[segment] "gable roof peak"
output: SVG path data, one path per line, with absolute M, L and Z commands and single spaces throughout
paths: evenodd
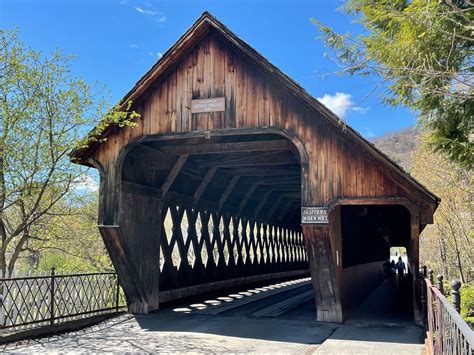
M 122 99 L 124 107 L 130 101 L 135 103 L 138 99 L 143 98 L 156 79 L 165 74 L 173 68 L 173 64 L 179 60 L 201 39 L 209 33 L 209 27 L 211 27 L 235 48 L 258 66 L 289 92 L 296 97 L 304 104 L 319 113 L 320 117 L 347 137 L 357 146 L 365 150 L 397 177 L 408 180 L 411 185 L 423 195 L 437 204 L 439 199 L 389 158 L 350 126 L 346 124 L 334 113 L 312 96 L 302 87 L 268 60 L 261 54 L 240 38 L 208 11 L 204 11 L 191 27 L 182 35 L 174 45 L 165 52 L 162 56 Z M 83 163 L 97 147 L 99 143 L 95 142 L 90 147 L 74 150 L 70 156 Z M 114 131 L 117 127 L 113 125 L 103 132 L 100 138 L 106 137 Z

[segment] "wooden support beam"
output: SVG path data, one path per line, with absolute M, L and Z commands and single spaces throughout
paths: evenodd
M 294 163 L 293 158 L 289 158 L 285 156 L 274 159 L 269 158 L 265 159 L 263 158 L 253 159 L 249 157 L 238 162 L 233 162 L 223 161 L 219 163 L 209 164 L 204 164 L 200 167 L 206 168 L 214 166 L 221 167 L 255 166 L 277 166 L 286 165 Z
M 135 313 L 146 313 L 150 310 L 147 297 L 143 283 L 136 268 L 136 262 L 133 260 L 131 252 L 125 239 L 122 234 L 119 226 L 113 225 L 99 225 L 98 228 L 117 273 L 122 286 L 127 296 L 129 304 L 129 311 Z
M 255 214 L 249 214 L 241 215 L 242 211 L 236 214 L 240 207 L 240 206 L 231 205 L 227 206 L 225 210 L 222 209 L 217 202 L 206 200 L 201 198 L 198 204 L 195 204 L 193 196 L 186 195 L 171 191 L 170 190 L 162 200 L 173 203 L 177 203 L 188 208 L 200 208 L 211 211 L 220 212 L 225 211 L 235 215 L 239 215 L 250 219 L 255 218 Z M 161 189 L 155 187 L 138 184 L 122 180 L 122 191 L 128 193 L 161 199 L 162 199 Z M 300 193 L 284 193 L 281 195 L 292 199 L 295 201 L 300 198 Z M 267 191 L 263 197 L 265 203 L 268 202 L 270 195 L 270 191 Z M 284 226 L 288 227 L 291 224 L 285 224 Z M 264 196 L 268 193 L 268 197 Z M 264 221 L 264 218 L 260 219 Z M 263 204 L 261 208 L 263 208 Z
M 247 203 L 251 197 L 258 185 L 259 184 L 255 183 L 251 185 L 245 194 L 244 197 L 241 202 L 240 201 L 239 208 L 237 214 L 240 215 L 242 211 L 245 207 Z
M 280 194 L 276 201 L 272 204 L 272 206 L 268 212 L 267 217 L 267 218 L 271 219 L 277 208 L 280 206 L 281 202 L 285 196 Z
M 301 190 L 301 186 L 298 184 L 290 184 L 266 183 L 259 183 L 260 186 L 264 186 L 263 187 L 272 189 L 274 191 L 299 191 Z
M 197 163 L 202 167 L 210 167 L 214 166 L 223 167 L 251 166 L 277 166 L 282 165 L 295 164 L 296 162 L 294 158 L 290 153 L 286 154 L 278 153 L 279 154 L 271 153 L 273 154 L 267 153 L 269 154 L 252 155 L 248 155 L 236 158 L 237 157 L 231 157 L 225 156 L 219 159 L 215 159 L 209 162 L 205 161 L 201 161 L 201 164 Z
M 197 203 L 206 189 L 216 172 L 218 168 L 216 167 L 212 167 L 214 168 L 209 169 L 205 176 L 196 190 L 193 196 L 194 200 L 194 203 L 197 204 Z
M 156 187 L 139 184 L 132 182 L 122 180 L 122 191 L 129 193 L 157 198 L 162 198 L 162 190 Z M 194 197 L 174 192 L 168 192 L 164 200 L 170 201 L 174 198 L 181 202 L 185 201 L 189 206 L 193 206 Z M 278 198 L 283 197 L 291 198 L 294 200 L 300 198 L 301 194 L 298 192 L 289 192 L 282 191 Z M 199 202 L 205 202 L 206 205 L 212 205 L 212 207 L 218 207 L 218 203 L 210 201 L 205 201 L 201 199 Z
M 140 163 L 144 162 L 148 165 L 153 165 L 155 169 L 162 170 L 168 170 L 172 168 L 175 164 L 176 158 L 170 155 L 164 153 L 152 147 L 142 144 L 140 144 L 133 148 L 130 153 L 130 157 Z M 182 168 L 181 173 L 185 174 L 193 178 L 201 178 L 202 174 L 199 170 L 199 168 L 195 166 L 189 162 Z
M 151 160 L 159 160 L 164 168 L 173 166 L 176 158 L 153 148 L 147 145 L 139 144 L 133 148 L 130 152 L 130 156 L 135 159 L 148 161 Z
M 272 192 L 272 190 L 269 190 L 265 192 L 264 195 L 257 206 L 254 213 L 254 217 L 257 218 L 260 213 L 260 212 L 266 203 Z
M 295 201 L 291 199 L 289 199 L 282 207 L 282 209 L 277 217 L 279 221 L 281 221 L 288 211 L 288 209 L 292 206 Z
M 296 193 L 301 191 L 301 189 L 300 185 L 281 185 L 275 184 L 277 185 L 267 185 L 267 187 L 273 191 L 289 192 Z
M 285 139 L 286 140 L 256 141 L 220 143 L 202 144 L 158 147 L 160 150 L 166 153 L 174 155 L 179 155 L 188 154 L 190 155 L 199 154 L 234 153 L 239 152 L 272 151 L 279 150 L 289 150 L 291 147 L 289 141 Z
M 227 200 L 229 196 L 232 192 L 235 186 L 240 178 L 238 175 L 233 177 L 227 186 L 218 202 L 219 209 L 221 209 Z
M 189 155 L 185 154 L 180 156 L 174 165 L 169 174 L 164 182 L 161 187 L 162 197 L 163 199 L 176 178 L 179 173 L 186 162 L 188 156 Z
M 300 186 L 300 180 L 295 176 L 273 177 L 275 176 L 270 175 L 266 176 L 246 177 L 242 176 L 242 174 L 238 173 L 237 173 L 233 175 L 239 175 L 244 178 L 245 178 L 245 182 L 250 183 L 256 183 L 260 185 L 283 185 L 283 184 L 287 185 L 291 184 Z
M 122 180 L 121 187 L 122 191 L 125 192 L 135 194 L 137 195 L 148 196 L 161 199 L 163 195 L 162 194 L 162 190 L 158 188 L 144 185 Z
M 260 168 L 256 167 L 244 168 L 229 168 L 224 171 L 227 173 L 237 173 L 242 176 L 249 177 L 275 177 L 281 175 L 285 177 L 291 177 L 289 176 L 295 177 L 300 176 L 301 172 L 300 171 L 300 167 L 296 166 L 291 169 L 286 168 L 282 169 L 283 168 Z
M 317 321 L 334 322 L 342 323 L 344 318 L 342 308 L 341 296 L 339 288 L 342 286 L 338 283 L 336 259 L 334 260 L 335 251 L 331 242 L 331 225 L 302 224 L 304 239 L 304 243 L 307 250 L 308 260 L 314 292 L 317 312 Z M 350 298 L 351 294 L 346 291 L 347 295 L 346 297 Z M 350 287 L 346 290 L 350 291 Z

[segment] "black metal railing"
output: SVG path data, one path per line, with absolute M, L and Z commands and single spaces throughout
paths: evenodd
M 442 293 L 443 289 L 442 286 L 435 287 L 432 283 L 432 275 L 429 277 L 423 277 L 426 275 L 422 275 L 421 302 L 427 333 L 427 341 L 428 353 L 433 354 L 462 354 L 471 355 L 474 350 L 474 333 L 460 315 L 455 307 L 457 299 L 454 306 Z M 459 289 L 453 291 L 458 293 Z
M 0 331 L 14 328 L 23 329 L 54 324 L 88 317 L 93 315 L 121 311 L 126 305 L 125 300 L 115 273 L 98 273 L 76 274 L 56 275 L 53 267 L 49 276 L 36 276 L 5 278 L 0 278 Z

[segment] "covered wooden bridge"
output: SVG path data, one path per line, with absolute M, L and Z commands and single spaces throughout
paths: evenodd
M 124 99 L 141 115 L 136 128 L 112 126 L 103 133 L 104 143 L 95 143 L 71 154 L 79 163 L 96 168 L 100 174 L 100 197 L 99 228 L 124 290 L 131 312 L 148 312 L 159 308 L 160 302 L 223 288 L 273 279 L 296 278 L 310 272 L 315 293 L 317 320 L 341 322 L 381 281 L 383 262 L 388 258 L 390 246 L 403 246 L 407 248 L 411 270 L 418 270 L 419 234 L 426 224 L 431 223 L 438 199 L 325 107 L 207 12 L 196 22 L 137 83 Z

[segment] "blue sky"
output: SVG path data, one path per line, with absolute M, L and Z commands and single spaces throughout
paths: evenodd
M 333 72 L 337 68 L 324 54 L 327 50 L 317 38 L 318 34 L 310 19 L 315 18 L 342 32 L 353 32 L 361 30 L 353 18 L 336 10 L 342 5 L 342 1 L 332 0 L 169 0 L 4 0 L 0 0 L 0 27 L 9 29 L 19 27 L 20 37 L 26 45 L 46 53 L 60 47 L 65 54 L 73 54 L 77 56 L 72 65 L 73 74 L 82 77 L 90 83 L 105 84 L 111 92 L 113 104 L 119 100 L 136 82 L 205 10 L 209 11 L 233 31 L 306 89 L 312 95 L 319 98 L 367 138 L 412 125 L 417 120 L 413 113 L 403 108 L 395 109 L 381 105 L 382 90 L 370 95 L 377 84 L 376 78 L 326 76 L 323 80 L 321 74 Z

